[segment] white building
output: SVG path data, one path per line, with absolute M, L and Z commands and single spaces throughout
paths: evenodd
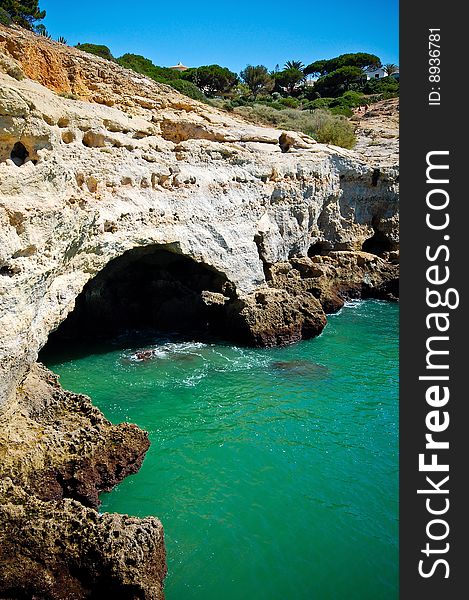
M 368 67 L 365 71 L 366 76 L 367 80 L 374 79 L 378 79 L 388 76 L 382 67 Z
M 177 65 L 171 66 L 168 68 L 175 70 L 177 70 L 181 72 L 185 71 L 189 69 L 189 67 L 185 66 L 180 61 Z
M 367 80 L 374 79 L 380 79 L 388 76 L 383 67 L 368 67 L 365 71 L 366 76 Z M 396 68 L 395 72 L 390 75 L 394 78 L 399 80 L 399 68 Z

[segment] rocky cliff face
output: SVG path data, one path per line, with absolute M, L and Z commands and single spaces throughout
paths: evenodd
M 162 582 L 166 573 L 162 525 L 156 518 L 136 519 L 125 516 L 98 514 L 98 493 L 110 489 L 127 475 L 138 470 L 149 445 L 147 435 L 135 426 L 127 424 L 111 425 L 86 397 L 63 391 L 54 375 L 37 365 L 31 369 L 18 391 L 16 399 L 0 417 L 0 596 L 11 598 L 55 598 L 109 597 L 138 598 L 144 594 L 150 598 L 162 598 Z
M 396 163 L 381 167 L 354 152 L 318 144 L 303 134 L 291 133 L 294 143 L 290 152 L 282 152 L 278 144 L 281 131 L 253 126 L 109 62 L 22 31 L 0 27 L 0 408 L 6 423 L 18 422 L 18 428 L 5 427 L 0 446 L 19 449 L 3 468 L 6 540 L 34 513 L 48 531 L 42 539 L 53 545 L 50 520 L 55 512 L 92 523 L 90 535 L 102 551 L 92 550 L 86 533 L 82 533 L 76 548 L 51 558 L 34 589 L 45 597 L 61 597 L 55 586 L 62 576 L 78 598 L 100 585 L 127 586 L 128 597 L 161 598 L 164 556 L 161 526 L 155 519 L 143 522 L 144 533 L 137 535 L 137 520 L 91 516 L 99 493 L 139 466 L 146 444 L 133 429 L 113 429 L 94 413 L 60 391 L 34 363 L 53 330 L 70 335 L 105 324 L 112 330 L 123 315 L 140 320 L 139 325 L 163 326 L 182 315 L 184 323 L 201 323 L 249 344 L 276 345 L 319 334 L 325 323 L 325 313 L 338 309 L 346 297 L 373 296 L 394 299 L 397 293 L 398 203 Z M 25 550 L 17 545 L 8 549 L 7 590 L 20 589 Z M 125 548 L 104 541 L 113 527 L 140 549 L 132 567 L 123 567 Z M 33 375 L 47 387 L 43 394 L 25 394 L 27 383 Z M 34 545 L 26 560 L 32 569 L 45 547 Z M 68 431 L 75 431 L 77 418 L 81 422 L 74 449 L 67 440 Z M 121 453 L 109 455 L 112 437 L 117 435 Z M 16 466 L 31 455 L 29 476 Z M 61 412 L 55 434 L 50 412 Z M 47 428 L 47 452 L 37 436 Z M 30 473 L 41 472 L 41 492 Z M 75 459 L 86 446 L 86 465 Z M 98 552 L 94 568 L 87 552 Z M 26 510 L 25 491 L 34 509 Z M 62 539 L 61 529 L 54 529 L 54 539 Z M 148 572 L 160 583 L 150 586 Z M 36 402 L 34 418 L 28 413 Z M 82 576 L 72 579 L 77 568 Z

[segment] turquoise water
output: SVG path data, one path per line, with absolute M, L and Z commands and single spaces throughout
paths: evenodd
M 169 573 L 166 583 L 166 600 L 329 600 L 389 600 L 398 598 L 398 306 L 390 303 L 370 301 L 347 305 L 339 314 L 331 316 L 321 337 L 281 349 L 256 349 L 164 339 L 120 338 L 111 345 L 72 349 L 71 353 L 42 358 L 58 374 L 64 387 L 89 394 L 112 422 L 132 421 L 149 431 L 152 444 L 140 472 L 124 481 L 109 494 L 103 495 L 103 510 L 160 517 L 165 528 Z M 136 361 L 134 352 L 152 345 L 156 354 L 147 361 Z

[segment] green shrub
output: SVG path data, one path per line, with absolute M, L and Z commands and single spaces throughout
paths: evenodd
M 166 83 L 181 93 L 195 100 L 201 101 L 205 101 L 206 98 L 202 91 L 194 84 L 192 82 L 180 79 L 176 79 L 171 81 L 167 81 Z
M 4 8 L 0 7 L 0 24 L 7 26 L 9 26 L 12 22 L 12 20 L 9 14 Z
M 331 113 L 335 115 L 341 115 L 346 117 L 350 117 L 354 114 L 352 109 L 347 106 L 339 105 L 330 108 Z
M 318 109 L 311 112 L 302 110 L 287 108 L 283 110 L 277 110 L 271 106 L 257 104 L 235 108 L 235 112 L 254 122 L 273 126 L 278 129 L 301 131 L 311 136 L 321 143 L 329 143 L 351 149 L 356 142 L 352 125 L 347 119 L 340 115 L 335 115 L 325 109 Z
M 110 50 L 107 46 L 103 45 L 99 45 L 88 43 L 78 44 L 77 43 L 76 48 L 83 51 L 100 57 L 111 61 L 116 62 Z
M 398 95 L 399 91 L 399 82 L 393 77 L 390 76 L 379 79 L 371 79 L 366 82 L 363 88 L 363 92 L 366 94 L 390 94 L 389 98 L 390 97 L 394 97 Z
M 332 99 L 329 107 L 340 106 L 352 108 L 357 107 L 365 103 L 364 96 L 362 93 L 355 91 L 347 91 L 341 96 L 337 98 Z
M 284 110 L 288 107 L 276 101 L 258 100 L 256 100 L 255 103 L 256 104 L 262 105 L 274 108 L 276 110 Z M 252 103 L 247 103 L 253 107 L 254 103 L 255 102 L 250 102 Z
M 257 103 L 262 103 L 269 104 L 277 101 L 282 97 L 274 99 L 272 94 L 265 94 L 263 95 L 257 95 L 255 101 Z M 253 102 L 252 95 L 250 95 L 251 99 L 252 103 Z
M 352 124 L 344 117 L 339 115 L 330 115 L 329 117 L 320 115 L 319 117 L 317 126 L 311 133 L 318 142 L 330 144 L 350 149 L 355 145 L 356 140 Z M 314 111 L 318 113 L 323 111 Z
M 279 102 L 273 102 L 269 105 L 273 108 L 280 111 L 288 109 L 289 107 Z
M 310 101 L 307 106 L 310 110 L 318 109 L 323 108 L 328 108 L 334 100 L 334 98 L 317 98 L 315 99 Z
M 231 103 L 233 107 L 246 106 L 249 104 L 249 101 L 242 97 L 238 97 L 240 98 L 233 98 L 231 101 Z
M 283 98 L 282 98 L 278 100 L 278 102 L 286 107 L 291 108 L 297 108 L 300 104 L 300 100 L 297 99 L 290 96 L 287 97 Z
M 147 76 L 158 82 L 163 82 L 163 83 L 181 78 L 181 73 L 177 70 L 158 66 L 153 64 L 151 60 L 139 55 L 127 53 L 117 59 L 118 64 L 126 68 Z
M 321 109 L 329 109 L 333 114 L 351 117 L 353 114 L 352 108 L 362 105 L 366 102 L 370 103 L 370 99 L 366 100 L 362 93 L 354 91 L 348 91 L 336 98 L 318 98 L 307 103 L 305 107 L 310 110 Z
M 157 82 L 169 85 L 181 93 L 195 100 L 202 101 L 206 101 L 206 97 L 200 89 L 195 84 L 188 80 L 182 79 L 181 73 L 177 70 L 165 67 L 161 67 L 153 64 L 151 60 L 139 55 L 127 53 L 117 59 L 118 64 L 126 68 L 146 76 Z

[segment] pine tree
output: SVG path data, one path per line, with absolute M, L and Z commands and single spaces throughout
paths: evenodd
M 39 0 L 0 0 L 0 7 L 11 17 L 12 21 L 25 28 L 33 30 L 35 22 L 44 19 L 46 12 L 39 8 Z

